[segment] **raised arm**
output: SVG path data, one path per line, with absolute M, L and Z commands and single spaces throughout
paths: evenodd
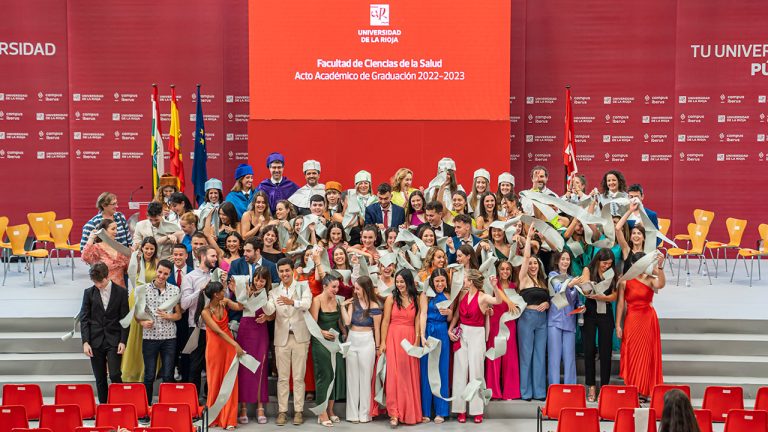
M 623 319 L 625 308 L 625 301 L 624 294 L 625 286 L 626 282 L 624 281 L 619 283 L 618 290 L 618 296 L 616 314 L 616 334 L 617 338 L 622 339 L 623 337 Z

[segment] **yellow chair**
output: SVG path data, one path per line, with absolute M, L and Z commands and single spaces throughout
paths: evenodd
M 729 241 L 726 243 L 722 242 L 708 241 L 704 248 L 709 249 L 710 258 L 714 259 L 716 272 L 715 276 L 717 279 L 718 271 L 720 250 L 723 250 L 725 262 L 725 270 L 727 273 L 727 267 L 728 263 L 727 258 L 727 250 L 732 248 L 735 249 L 740 249 L 741 242 L 745 228 L 747 224 L 746 220 L 731 218 L 726 218 L 726 225 L 729 237 Z M 717 256 L 715 257 L 713 250 L 717 250 Z
M 54 242 L 50 232 L 49 223 L 56 219 L 56 213 L 52 211 L 37 213 L 28 213 L 27 217 L 30 226 L 35 237 L 36 242 L 43 242 L 46 249 L 48 244 Z
M 685 257 L 686 263 L 686 270 L 690 275 L 689 257 L 699 257 L 700 269 L 702 261 L 706 269 L 710 285 L 712 284 L 709 270 L 706 258 L 704 254 L 704 248 L 708 231 L 708 226 L 704 226 L 691 223 L 688 226 L 688 236 L 691 240 L 691 249 L 673 248 L 668 249 L 667 256 L 678 258 L 678 270 L 677 285 L 679 285 L 682 258 Z
M 666 236 L 671 226 L 671 219 L 658 218 L 657 223 L 658 221 L 658 230 L 662 235 Z M 658 249 L 663 251 L 666 255 L 667 248 L 665 247 L 663 242 L 659 242 Z M 672 275 L 674 276 L 674 272 L 673 267 L 670 260 L 667 260 Z
M 7 251 L 11 249 L 10 243 L 3 242 L 3 238 L 5 234 L 9 221 L 9 217 L 2 216 L 0 219 L 0 249 L 2 249 L 0 252 L 0 260 L 2 260 L 3 272 L 7 271 L 6 266 L 5 256 Z
M 9 226 L 7 229 L 7 233 L 11 246 L 11 253 L 8 257 L 9 261 L 14 256 L 21 258 L 23 257 L 28 265 L 27 268 L 33 283 L 33 287 L 37 287 L 36 286 L 35 258 L 45 258 L 44 265 L 44 271 L 43 278 L 44 278 L 51 263 L 49 252 L 45 249 L 36 249 L 28 251 L 24 249 L 26 240 L 28 236 L 30 228 L 26 223 L 21 225 Z M 2 286 L 4 286 L 7 274 L 4 274 Z M 55 278 L 51 268 L 52 278 L 55 285 Z
M 714 212 L 704 210 L 700 209 L 694 209 L 694 223 L 698 225 L 704 226 L 708 229 L 715 215 Z M 684 240 L 689 242 L 689 248 L 690 246 L 691 239 L 689 234 L 679 234 L 675 235 L 674 240 Z
M 760 237 L 758 244 L 758 249 L 743 248 L 738 251 L 736 262 L 734 264 L 731 279 L 732 283 L 737 264 L 740 257 L 745 260 L 750 257 L 751 261 L 750 270 L 748 271 L 750 279 L 750 287 L 752 286 L 754 262 L 755 258 L 758 258 L 758 266 L 759 278 L 761 278 L 760 261 L 762 256 L 768 256 L 768 250 L 765 248 L 768 247 L 768 224 L 760 224 L 758 230 Z M 746 261 L 744 261 L 745 267 L 746 269 Z
M 73 245 L 69 243 L 69 237 L 73 224 L 72 219 L 64 219 L 50 222 L 50 231 L 54 246 L 51 250 L 51 255 L 55 250 L 57 257 L 57 264 L 58 266 L 59 251 L 68 251 L 71 259 L 71 266 L 72 280 L 74 280 L 74 252 L 81 252 L 80 243 Z

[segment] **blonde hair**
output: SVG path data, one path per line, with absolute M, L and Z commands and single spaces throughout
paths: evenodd
M 199 220 L 197 215 L 190 211 L 185 213 L 181 215 L 180 220 L 190 225 L 197 227 L 198 223 Z
M 470 269 L 466 271 L 465 276 L 473 285 L 473 286 L 479 290 L 483 288 L 484 282 L 484 277 L 482 273 L 478 270 L 474 269 Z
M 96 206 L 98 211 L 103 211 L 104 207 L 106 207 L 112 199 L 116 198 L 116 194 L 109 192 L 102 192 L 97 199 Z
M 392 190 L 395 192 L 402 192 L 400 186 L 402 182 L 409 174 L 413 177 L 413 172 L 407 168 L 399 168 L 391 180 Z

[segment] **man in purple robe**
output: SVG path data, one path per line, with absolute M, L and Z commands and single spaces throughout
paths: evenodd
M 285 159 L 283 155 L 277 152 L 273 152 L 267 158 L 267 166 L 272 176 L 263 180 L 259 185 L 257 189 L 266 193 L 268 198 L 270 210 L 274 215 L 277 202 L 281 200 L 286 200 L 300 188 L 294 182 L 283 176 Z

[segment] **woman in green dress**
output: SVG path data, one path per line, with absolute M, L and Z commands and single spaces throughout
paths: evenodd
M 329 427 L 341 420 L 333 413 L 334 400 L 343 400 L 346 396 L 346 375 L 345 362 L 341 353 L 336 353 L 336 364 L 335 373 L 331 366 L 331 354 L 323 345 L 320 340 L 312 337 L 312 355 L 314 367 L 317 400 L 319 406 L 325 401 L 329 386 L 332 386 L 325 410 L 318 417 L 318 422 L 324 426 Z M 329 272 L 322 278 L 323 292 L 317 296 L 313 300 L 310 312 L 320 328 L 323 337 L 331 342 L 334 338 L 334 333 L 329 330 L 334 329 L 337 333 L 346 335 L 346 328 L 342 325 L 341 318 L 340 304 L 336 297 L 339 286 L 339 279 L 335 272 Z

